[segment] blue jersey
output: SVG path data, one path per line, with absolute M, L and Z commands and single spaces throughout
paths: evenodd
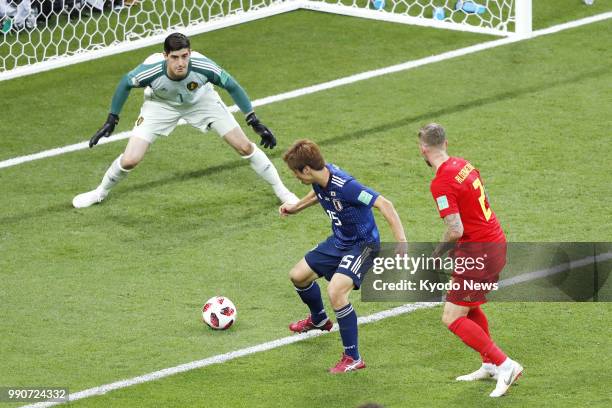
M 340 249 L 347 249 L 356 245 L 379 243 L 380 239 L 379 234 L 371 208 L 379 195 L 376 191 L 362 185 L 349 174 L 333 164 L 325 164 L 331 175 L 325 188 L 315 183 L 312 186 L 321 205 L 331 220 L 335 246 Z

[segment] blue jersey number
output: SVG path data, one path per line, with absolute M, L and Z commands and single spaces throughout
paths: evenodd
M 327 213 L 333 224 L 334 225 L 338 226 L 342 226 L 342 224 L 340 220 L 337 216 L 335 212 L 330 210 L 326 210 Z

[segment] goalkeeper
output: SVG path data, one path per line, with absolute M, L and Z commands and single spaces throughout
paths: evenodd
M 212 129 L 240 154 L 242 158 L 249 160 L 252 169 L 271 186 L 281 203 L 293 204 L 298 201 L 297 197 L 285 187 L 276 169 L 264 152 L 248 139 L 211 84 L 225 89 L 246 117 L 246 122 L 261 138 L 261 146 L 272 149 L 277 143 L 272 132 L 256 116 L 248 96 L 240 85 L 225 71 L 208 58 L 190 49 L 190 41 L 184 34 L 174 33 L 165 38 L 164 53 L 153 54 L 140 65 L 122 78 L 113 97 L 110 112 L 105 124 L 90 138 L 89 147 L 95 146 L 101 138 L 110 136 L 118 122 L 121 110 L 132 88 L 145 88 L 145 100 L 124 152 L 110 165 L 98 187 L 94 190 L 77 195 L 73 200 L 74 208 L 85 208 L 104 200 L 112 188 L 140 163 L 150 146 L 158 136 L 167 136 L 174 130 L 180 118 L 203 132 Z

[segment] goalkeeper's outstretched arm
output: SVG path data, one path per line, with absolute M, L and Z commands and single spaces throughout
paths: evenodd
M 118 116 L 122 109 L 129 96 L 131 89 L 134 87 L 128 75 L 125 75 L 121 80 L 118 85 L 113 96 L 111 104 L 110 113 L 114 114 Z
M 245 116 L 247 125 L 251 126 L 256 133 L 261 137 L 261 145 L 267 148 L 274 148 L 276 145 L 276 139 L 272 131 L 259 120 L 254 111 L 250 100 L 246 92 L 232 76 L 210 60 L 202 60 L 203 62 L 199 64 L 196 63 L 194 69 L 206 76 L 211 83 L 224 89 L 229 93 L 233 100 Z
M 119 83 L 113 96 L 111 104 L 110 112 L 105 123 L 91 138 L 89 142 L 89 147 L 91 148 L 97 144 L 102 137 L 110 137 L 119 121 L 119 115 L 127 99 L 132 88 L 134 87 L 131 82 L 128 75 L 125 75 Z

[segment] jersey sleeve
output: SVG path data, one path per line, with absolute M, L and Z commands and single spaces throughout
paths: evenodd
M 380 194 L 373 190 L 368 187 L 364 186 L 357 181 L 353 179 L 344 185 L 342 189 L 343 199 L 351 204 L 365 206 L 371 208 Z
M 118 115 L 126 101 L 132 88 L 140 88 L 148 86 L 154 80 L 163 74 L 163 63 L 156 63 L 154 64 L 142 64 L 137 67 L 124 76 L 119 83 L 113 96 L 111 104 L 111 112 Z
M 448 183 L 437 179 L 431 183 L 431 192 L 441 219 L 453 213 L 459 213 L 459 210 L 457 202 L 456 193 Z
M 117 87 L 112 99 L 110 112 L 117 115 L 121 112 L 122 108 L 126 101 L 133 86 L 131 85 L 127 75 L 122 78 Z
M 191 62 L 193 70 L 205 76 L 211 83 L 224 89 L 229 93 L 233 100 L 242 112 L 246 115 L 253 111 L 253 107 L 249 98 L 245 91 L 235 79 L 228 73 L 211 60 L 203 58 L 192 57 Z

